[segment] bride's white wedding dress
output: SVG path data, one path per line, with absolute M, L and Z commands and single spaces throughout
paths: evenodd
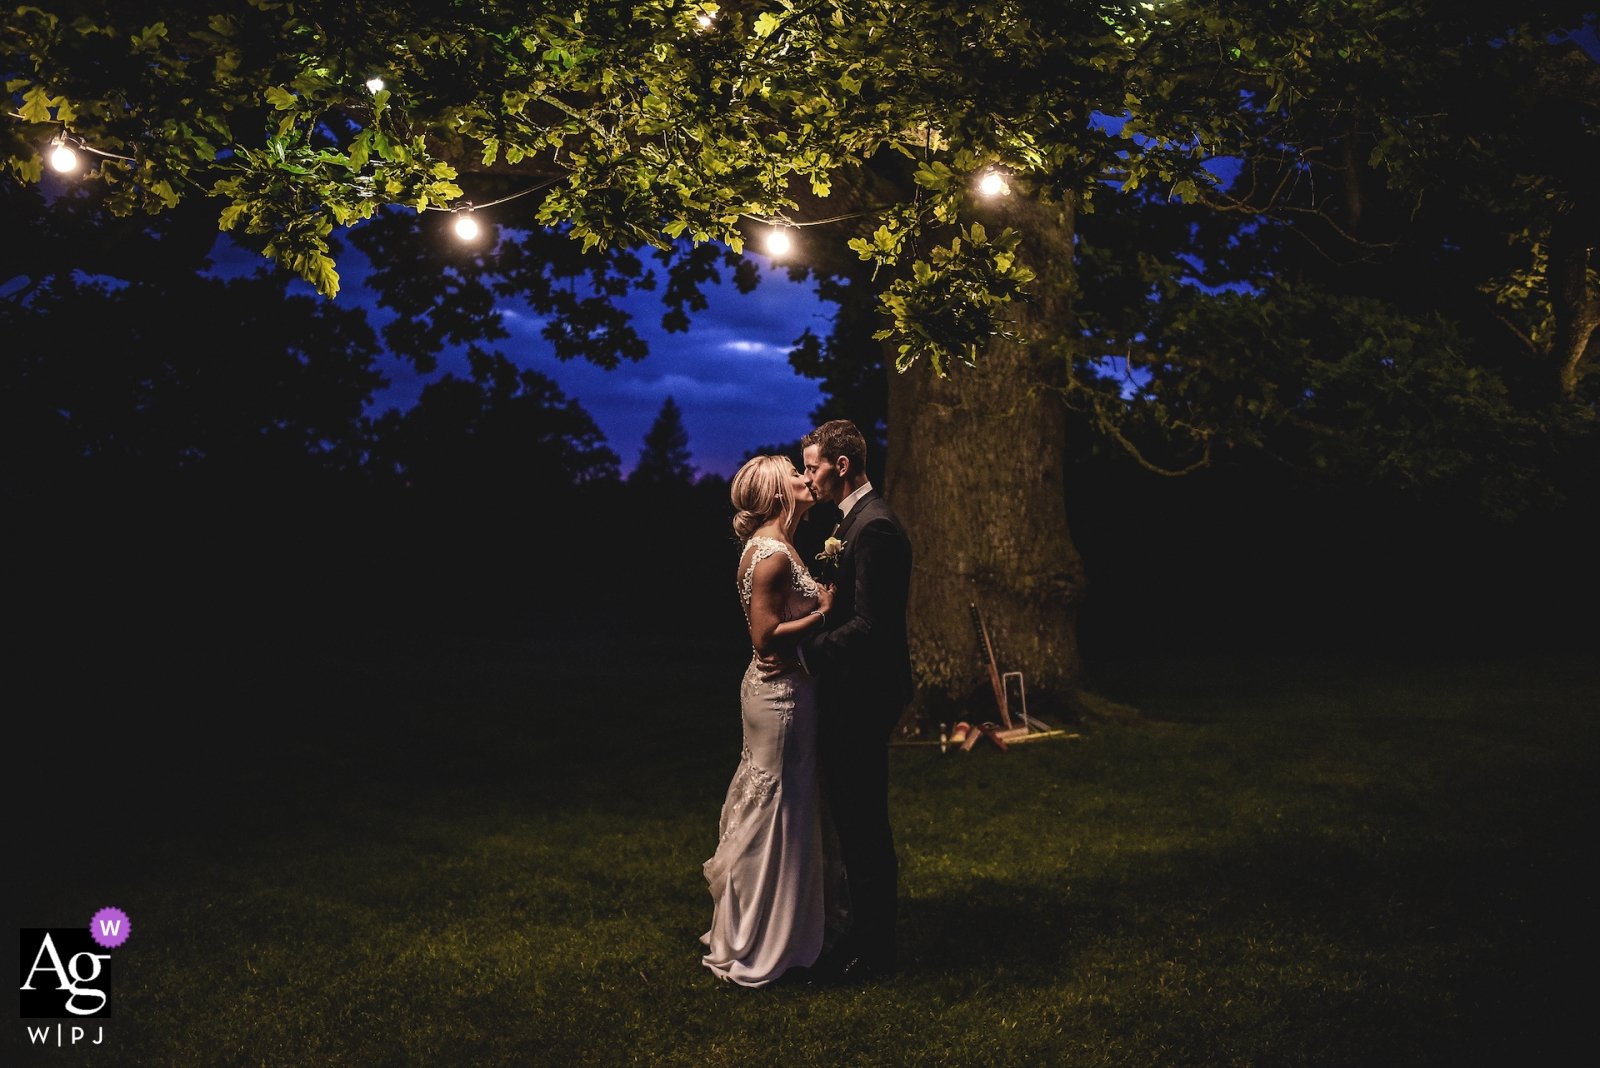
M 744 746 L 721 812 L 718 848 L 703 867 L 715 905 L 711 929 L 700 938 L 709 948 L 702 962 L 720 977 L 754 988 L 775 981 L 791 966 L 811 967 L 848 916 L 836 840 L 821 801 L 816 764 L 816 679 L 804 674 L 787 674 L 764 682 L 754 655 L 741 683 Z M 740 565 L 739 591 L 748 622 L 755 564 L 779 552 L 789 556 L 791 581 L 784 619 L 800 619 L 817 606 L 818 587 L 784 542 L 755 536 L 747 542 Z

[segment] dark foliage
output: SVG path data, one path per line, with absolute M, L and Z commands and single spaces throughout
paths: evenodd
M 312 479 L 355 471 L 363 461 L 368 435 L 362 408 L 382 380 L 375 366 L 380 344 L 361 313 L 288 292 L 286 276 L 264 274 L 228 282 L 200 275 L 215 229 L 201 230 L 192 211 L 137 226 L 110 217 L 96 194 L 81 191 L 58 198 L 48 209 L 37 192 L 5 182 L 0 227 L 18 240 L 6 242 L 6 296 L 0 299 L 0 331 L 7 337 L 3 384 L 6 452 L 3 493 L 14 500 L 90 484 L 131 490 L 169 484 Z
M 418 403 L 405 414 L 393 409 L 375 423 L 372 462 L 376 474 L 394 473 L 407 487 L 449 495 L 478 492 L 539 493 L 617 476 L 618 460 L 591 417 L 544 375 L 530 370 L 519 371 L 501 353 L 487 354 L 474 346 L 468 352 L 472 378 L 462 380 L 450 374 L 424 388 Z
M 1549 508 L 1588 491 L 1597 447 L 1595 364 L 1600 342 L 1581 344 L 1576 331 L 1600 321 L 1600 278 L 1585 258 L 1597 241 L 1600 65 L 1575 43 L 1554 41 L 1549 31 L 1594 21 L 1577 6 L 1483 4 L 1410 8 L 1355 52 L 1329 51 L 1306 61 L 1321 88 L 1294 102 L 1270 103 L 1266 91 L 1240 117 L 1238 178 L 1183 204 L 1145 193 L 1097 200 L 1079 220 L 1079 360 L 1099 363 L 1103 382 L 1073 397 L 1102 429 L 1121 433 L 1155 465 L 1175 470 L 1234 448 L 1261 448 L 1310 482 L 1365 481 L 1435 505 L 1469 502 L 1495 515 Z M 1320 8 L 1321 30 L 1365 17 L 1364 8 Z
M 644 358 L 649 349 L 631 325 L 632 315 L 614 304 L 615 299 L 633 291 L 656 291 L 659 279 L 636 247 L 586 251 L 563 232 L 546 229 L 537 222 L 534 202 L 514 201 L 495 213 L 500 223 L 488 223 L 477 241 L 466 244 L 445 233 L 446 217 L 387 211 L 351 233 L 351 241 L 378 266 L 365 283 L 380 294 L 379 305 L 399 313 L 383 334 L 390 349 L 427 372 L 444 346 L 496 341 L 507 336 L 496 299 L 518 298 L 546 323 L 541 332 L 560 360 L 581 358 L 608 369 Z M 665 273 L 662 326 L 673 333 L 688 330 L 691 313 L 708 307 L 702 286 L 722 283 L 718 264 L 731 269 L 737 290 L 750 293 L 760 281 L 752 263 L 715 246 L 681 245 L 649 254 Z
M 383 380 L 376 361 L 382 347 L 362 312 L 291 292 L 281 272 L 224 282 L 202 274 L 216 236 L 214 222 L 185 211 L 132 222 L 111 218 L 91 186 L 46 200 L 3 179 L 0 226 L 7 235 L 0 323 L 3 333 L 4 494 L 10 514 L 7 586 L 13 619 L 31 628 L 256 627 L 328 630 L 352 626 L 480 633 L 585 628 L 630 600 L 625 560 L 647 515 L 655 548 L 678 562 L 684 585 L 677 618 L 691 629 L 730 623 L 739 613 L 727 591 L 733 551 L 726 483 L 712 477 L 690 487 L 686 437 L 674 406 L 661 443 L 670 485 L 629 487 L 617 479 L 618 461 L 589 415 L 547 379 L 473 343 L 492 335 L 493 323 L 454 291 L 450 301 L 425 302 L 391 266 L 385 296 L 420 312 L 389 332 L 389 342 L 423 368 L 444 345 L 467 341 L 471 374 L 434 381 L 411 410 L 370 419 L 363 412 Z
M 28 495 L 79 480 L 128 486 L 185 477 L 207 480 L 304 477 L 350 471 L 361 466 L 366 435 L 363 405 L 382 380 L 374 365 L 379 343 L 362 315 L 307 297 L 286 296 L 284 275 L 222 281 L 198 277 L 125 283 L 64 274 L 44 279 L 26 302 L 0 300 L 0 331 L 8 337 L 4 387 L 8 493 Z
M 825 399 L 810 415 L 816 425 L 835 419 L 848 419 L 861 429 L 868 442 L 868 475 L 881 481 L 887 437 L 887 374 L 883 359 L 883 343 L 872 336 L 882 326 L 877 304 L 877 290 L 865 265 L 841 263 L 848 274 L 832 275 L 818 272 L 818 296 L 839 306 L 826 337 L 820 337 L 807 328 L 789 354 L 789 361 L 798 374 L 817 380 Z

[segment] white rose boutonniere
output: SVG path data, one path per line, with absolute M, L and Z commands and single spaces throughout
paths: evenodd
M 816 556 L 817 560 L 836 568 L 838 564 L 838 557 L 846 545 L 844 541 L 835 537 L 828 537 L 824 543 L 823 552 Z

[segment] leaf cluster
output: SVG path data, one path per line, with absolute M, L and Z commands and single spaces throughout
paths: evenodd
M 1146 4 L 994 0 L 979 4 L 783 0 L 729 7 L 675 0 L 564 0 L 535 8 L 490 0 L 456 5 L 390 0 L 372 3 L 252 1 L 246 8 L 148 0 L 129 4 L 26 8 L 7 15 L 0 36 L 17 77 L 8 85 L 23 107 L 8 143 L 12 168 L 30 179 L 39 172 L 29 135 L 50 126 L 131 161 L 105 160 L 98 173 L 116 187 L 118 210 L 160 210 L 195 192 L 226 198 L 220 223 L 268 238 L 262 250 L 330 295 L 339 285 L 327 242 L 332 231 L 393 203 L 422 211 L 458 202 L 465 174 L 509 166 L 532 182 L 554 180 L 539 201 L 537 219 L 591 249 L 717 241 L 739 253 L 746 220 L 788 218 L 799 209 L 798 193 L 826 199 L 840 171 L 892 152 L 926 164 L 908 200 L 874 207 L 892 240 L 862 252 L 884 265 L 899 261 L 907 235 L 955 221 L 978 173 L 994 165 L 1033 174 L 1040 196 L 1092 195 L 1109 173 L 1129 187 L 1158 182 L 1186 197 L 1203 185 L 1205 149 L 1230 127 L 1237 95 L 1183 73 L 1201 29 Z M 967 275 L 967 283 L 928 291 L 905 307 L 934 314 L 937 293 L 978 298 L 976 315 L 938 309 L 952 351 L 973 352 L 1004 327 L 999 308 L 1016 296 L 1015 278 L 984 290 L 986 252 L 969 242 L 927 270 Z M 896 337 L 920 354 L 934 325 L 896 315 Z M 1097 112 L 1128 111 L 1131 124 L 1118 136 L 1092 121 Z
M 1034 278 L 1032 270 L 1015 262 L 1020 235 L 1008 227 L 990 240 L 982 224 L 975 222 L 947 247 L 935 246 L 928 261 L 916 260 L 910 278 L 896 279 L 881 299 L 893 325 L 874 334 L 878 340 L 899 339 L 896 369 L 904 373 L 919 356 L 926 356 L 934 373 L 944 378 L 950 358 L 976 367 L 980 337 L 999 336 L 1012 341 L 1022 340 L 1017 332 L 995 328 L 998 307 L 1022 297 L 1023 287 Z

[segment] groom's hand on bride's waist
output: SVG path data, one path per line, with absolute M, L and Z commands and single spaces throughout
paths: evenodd
M 794 653 L 783 653 L 775 652 L 757 658 L 762 681 L 770 681 L 785 674 L 806 673 L 803 665 Z

